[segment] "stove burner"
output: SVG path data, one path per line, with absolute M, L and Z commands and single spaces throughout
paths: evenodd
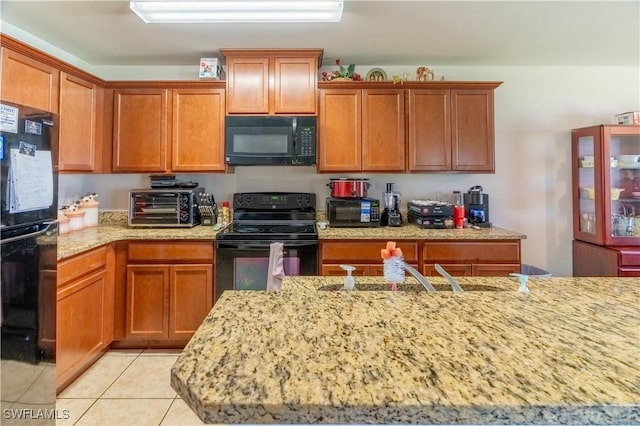
M 261 227 L 247 226 L 239 226 L 235 227 L 234 231 L 240 233 L 264 233 L 265 229 Z
M 289 225 L 283 225 L 271 227 L 268 232 L 273 233 L 305 233 L 310 231 L 308 225 L 302 224 L 291 224 Z

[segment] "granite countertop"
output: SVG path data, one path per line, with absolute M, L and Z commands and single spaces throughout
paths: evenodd
M 214 240 L 219 231 L 210 226 L 196 226 L 192 228 L 141 228 L 128 226 L 126 212 L 102 212 L 99 226 L 76 231 L 59 236 L 58 241 L 58 260 L 62 260 L 85 251 L 114 241 L 142 239 L 169 240 Z M 318 228 L 319 239 L 383 239 L 387 240 L 418 239 L 450 240 L 525 239 L 526 235 L 505 229 L 496 227 L 485 229 L 464 229 L 436 230 L 420 229 L 417 225 L 405 224 L 401 227 L 394 228 L 388 227 L 364 228 L 328 228 L 323 230 Z
M 384 227 L 354 228 L 328 227 L 325 229 L 318 228 L 319 239 L 390 239 L 401 240 L 405 239 L 432 240 L 504 240 L 525 239 L 527 235 L 498 227 L 474 229 L 473 228 L 455 229 L 421 229 L 419 226 L 405 223 L 400 227 Z
M 530 278 L 530 294 L 518 293 L 516 278 L 458 278 L 463 287 L 487 285 L 504 291 L 467 291 L 459 295 L 446 290 L 433 293 L 413 291 L 323 291 L 317 289 L 341 287 L 342 277 L 286 277 L 280 293 L 226 291 L 216 303 L 171 370 L 171 385 L 206 423 L 288 423 L 503 424 L 640 424 L 640 282 L 632 278 Z M 366 287 L 365 283 L 386 284 L 382 278 L 356 277 L 356 287 Z M 446 284 L 441 277 L 428 278 L 438 288 Z M 417 285 L 413 278 L 407 278 L 401 289 Z

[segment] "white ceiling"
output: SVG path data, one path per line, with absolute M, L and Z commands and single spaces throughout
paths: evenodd
M 324 48 L 324 65 L 332 65 L 337 57 L 344 63 L 387 66 L 415 64 L 462 66 L 640 66 L 640 0 L 614 1 L 363 1 L 346 0 L 342 22 L 326 24 L 145 24 L 129 9 L 128 1 L 69 0 L 59 1 L 1 0 L 0 19 L 95 66 L 122 65 L 191 65 L 201 57 L 217 56 L 219 48 Z

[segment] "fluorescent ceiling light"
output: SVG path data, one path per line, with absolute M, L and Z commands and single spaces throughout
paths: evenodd
M 310 0 L 294 1 L 290 0 L 272 1 L 248 1 L 244 0 L 226 1 L 215 0 L 187 1 L 141 0 L 137 1 L 130 1 L 130 7 L 145 23 L 173 23 L 246 22 L 340 22 L 343 8 L 343 0 L 330 1 L 326 0 Z

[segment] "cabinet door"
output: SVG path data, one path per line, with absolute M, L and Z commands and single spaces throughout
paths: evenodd
M 274 58 L 274 63 L 273 112 L 277 114 L 316 114 L 316 108 L 317 58 Z
M 405 170 L 405 125 L 404 102 L 404 89 L 376 89 L 374 90 L 363 90 L 362 99 L 362 171 L 383 171 L 388 172 Z
M 319 128 L 318 157 L 318 171 L 323 172 L 354 171 L 362 171 L 362 155 L 361 136 L 362 132 L 361 101 L 362 95 L 361 90 L 353 89 L 325 89 L 320 92 Z
M 451 91 L 452 115 L 452 170 L 459 171 L 471 171 L 494 172 L 494 115 L 493 90 L 472 90 L 456 89 Z
M 339 264 L 322 264 L 321 269 L 321 276 L 346 276 L 346 271 L 341 268 Z M 349 263 L 357 269 L 352 271 L 352 276 L 364 276 L 369 275 L 370 265 L 354 264 Z
M 59 171 L 79 171 L 90 172 L 96 170 L 97 155 L 101 150 L 96 147 L 96 122 L 98 107 L 98 87 L 94 84 L 63 72 L 60 76 L 59 159 Z
M 168 104 L 167 106 L 168 93 L 166 89 L 122 89 L 114 91 L 113 171 L 120 172 L 167 172 L 167 167 Z
M 177 89 L 173 91 L 172 130 L 172 171 L 179 172 L 202 172 L 225 171 L 224 155 L 225 95 L 225 89 Z
M 450 91 L 437 89 L 416 89 L 408 91 L 409 100 L 408 127 L 408 170 L 413 171 L 446 171 L 451 170 L 451 131 L 450 108 Z
M 106 275 L 105 271 L 100 271 L 87 277 L 71 282 L 58 290 L 57 296 L 56 329 L 56 358 L 57 380 L 59 384 L 63 384 L 69 380 L 78 368 L 82 368 L 84 364 L 90 360 L 93 355 L 107 346 L 110 342 L 106 340 L 103 323 L 108 314 L 105 310 L 106 303 L 105 299 Z
M 267 114 L 269 110 L 269 57 L 229 57 L 227 60 L 227 85 L 228 89 L 227 106 L 227 113 L 256 114 Z
M 453 276 L 473 276 L 472 265 L 470 264 L 446 264 L 442 263 L 444 264 L 440 264 L 447 272 Z M 435 270 L 435 264 L 423 264 L 423 275 L 428 276 L 432 276 L 441 277 L 440 273 Z
M 179 338 L 183 337 L 190 338 L 201 324 L 213 305 L 213 265 L 176 265 L 171 267 L 170 293 L 171 297 L 169 313 L 170 324 L 169 329 L 169 338 Z
M 471 266 L 473 271 L 473 276 L 507 276 L 511 273 L 521 273 L 521 268 L 520 264 L 475 264 Z
M 127 338 L 138 339 L 166 339 L 168 335 L 169 323 L 169 265 L 128 265 L 127 270 L 127 293 L 126 302 L 127 306 L 126 319 L 126 332 Z
M 2 70 L 0 91 L 3 100 L 32 107 L 51 112 L 58 113 L 58 106 L 59 84 L 60 75 L 58 70 L 29 57 L 2 47 Z

